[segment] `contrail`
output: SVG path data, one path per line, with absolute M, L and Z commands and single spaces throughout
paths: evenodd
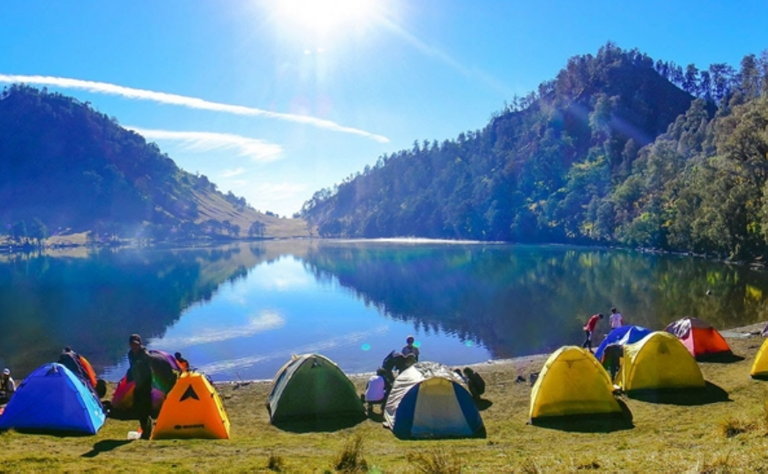
M 257 116 L 310 125 L 323 129 L 362 136 L 383 143 L 389 143 L 389 138 L 362 130 L 341 125 L 331 121 L 305 115 L 274 112 L 256 108 L 213 102 L 198 98 L 126 87 L 107 83 L 67 78 L 45 76 L 9 75 L 0 73 L 0 83 L 22 83 L 56 87 L 68 89 L 78 89 L 100 94 L 114 95 L 137 100 L 145 100 L 165 104 L 176 105 L 196 109 L 207 110 L 247 116 Z

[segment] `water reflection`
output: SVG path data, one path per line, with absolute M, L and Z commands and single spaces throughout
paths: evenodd
M 627 322 L 657 329 L 684 315 L 697 316 L 723 329 L 768 319 L 763 295 L 768 293 L 766 274 L 745 268 L 685 257 L 648 255 L 616 250 L 476 244 L 312 241 L 284 241 L 240 244 L 214 248 L 114 250 L 90 253 L 82 249 L 37 255 L 7 255 L 0 257 L 0 365 L 11 367 L 19 379 L 43 363 L 56 359 L 62 347 L 69 344 L 88 357 L 102 376 L 115 381 L 125 372 L 126 336 L 138 331 L 150 347 L 180 352 L 216 380 L 270 378 L 292 353 L 323 352 L 348 372 L 373 371 L 386 353 L 403 345 L 406 334 L 415 334 L 424 358 L 455 365 L 550 351 L 566 343 L 581 343 L 583 325 L 588 315 L 617 306 Z

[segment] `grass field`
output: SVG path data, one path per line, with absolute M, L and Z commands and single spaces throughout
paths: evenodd
M 264 405 L 271 384 L 262 382 L 217 385 L 232 422 L 231 440 L 179 440 L 157 441 L 126 440 L 127 432 L 138 429 L 138 422 L 110 419 L 96 436 L 76 437 L 24 434 L 12 431 L 0 435 L 1 471 L 96 472 L 333 472 L 340 470 L 363 472 L 416 473 L 580 472 L 584 470 L 610 472 L 768 472 L 768 382 L 752 380 L 748 374 L 762 337 L 728 337 L 734 352 L 745 359 L 730 363 L 700 363 L 710 390 L 728 393 L 724 400 L 706 402 L 681 399 L 657 403 L 621 397 L 633 415 L 630 426 L 617 427 L 573 424 L 566 427 L 546 428 L 527 424 L 531 385 L 515 382 L 516 376 L 540 371 L 545 356 L 477 365 L 476 369 L 486 379 L 487 389 L 481 409 L 488 436 L 478 439 L 407 441 L 396 439 L 377 416 L 350 427 L 324 431 L 282 430 L 271 425 Z M 354 376 L 353 380 L 361 393 L 367 377 Z

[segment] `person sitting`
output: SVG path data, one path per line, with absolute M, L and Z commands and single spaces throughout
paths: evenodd
M 407 357 L 408 355 L 413 354 L 416 362 L 418 362 L 420 354 L 419 348 L 414 345 L 415 340 L 413 335 L 409 335 L 406 340 L 406 344 L 401 351 L 402 355 Z
M 16 390 L 15 382 L 11 376 L 11 371 L 7 368 L 5 368 L 2 373 L 2 377 L 0 377 L 0 403 L 7 403 L 11 399 L 14 394 Z
M 476 400 L 480 399 L 480 397 L 485 391 L 485 382 L 483 378 L 476 372 L 467 366 L 463 371 L 464 376 L 471 395 Z
M 180 352 L 175 352 L 174 357 L 176 360 L 178 365 L 182 372 L 188 372 L 189 370 L 189 362 L 184 358 Z
M 388 396 L 391 386 L 386 377 L 387 371 L 383 368 L 378 368 L 376 374 L 370 377 L 366 385 L 366 389 L 364 397 L 364 402 L 367 403 L 367 407 L 369 415 L 373 412 L 373 405 L 382 405 L 382 410 Z

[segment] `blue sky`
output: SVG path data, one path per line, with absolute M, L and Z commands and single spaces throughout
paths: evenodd
M 653 58 L 703 68 L 722 61 L 738 68 L 742 56 L 768 49 L 768 5 L 761 1 L 629 1 L 397 0 L 133 0 L 129 2 L 94 0 L 30 0 L 0 4 L 0 84 L 21 81 L 76 97 L 157 143 L 183 170 L 206 175 L 222 189 L 246 198 L 256 209 L 290 216 L 317 190 L 331 186 L 375 163 L 379 156 L 412 147 L 413 141 L 454 139 L 461 132 L 480 128 L 515 95 L 525 95 L 556 75 L 571 56 L 592 53 L 609 40 L 624 49 L 637 48 Z

